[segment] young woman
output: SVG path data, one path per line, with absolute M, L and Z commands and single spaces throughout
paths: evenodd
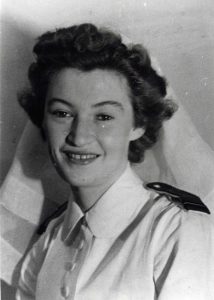
M 151 147 L 157 140 L 163 121 L 171 117 L 175 109 L 173 102 L 166 99 L 166 82 L 152 67 L 148 53 L 142 46 L 136 45 L 128 46 L 122 43 L 120 36 L 103 29 L 98 29 L 91 23 L 49 32 L 41 36 L 33 49 L 37 60 L 30 66 L 29 74 L 32 89 L 21 96 L 20 102 L 32 120 L 40 129 L 48 144 L 52 162 L 61 176 L 69 183 L 72 193 L 66 212 L 50 223 L 46 231 L 27 255 L 22 268 L 16 299 L 79 299 L 89 300 L 100 299 L 146 299 L 213 299 L 212 283 L 214 278 L 213 263 L 213 247 L 214 235 L 206 206 L 191 195 L 183 193 L 168 186 L 157 183 L 149 186 L 159 191 L 159 194 L 143 186 L 141 181 L 131 168 L 131 164 L 142 161 L 145 150 Z

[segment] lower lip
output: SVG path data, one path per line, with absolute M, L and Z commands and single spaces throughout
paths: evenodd
M 81 165 L 87 165 L 95 161 L 99 156 L 93 157 L 95 158 L 83 159 L 77 159 L 70 157 L 66 154 L 65 153 L 66 159 L 70 164 Z

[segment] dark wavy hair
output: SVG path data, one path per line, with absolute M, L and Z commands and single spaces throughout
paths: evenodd
M 33 123 L 41 129 L 44 115 L 44 108 L 47 90 L 51 77 L 62 69 L 67 67 L 79 69 L 86 72 L 95 69 L 114 70 L 124 75 L 127 80 L 131 93 L 130 97 L 134 113 L 134 122 L 135 127 L 143 127 L 145 131 L 144 135 L 138 139 L 130 142 L 128 159 L 134 163 L 142 161 L 144 156 L 144 151 L 149 148 L 157 141 L 160 129 L 164 120 L 169 119 L 177 108 L 171 100 L 165 98 L 166 94 L 166 80 L 162 77 L 152 68 L 150 58 L 146 49 L 141 45 L 125 45 L 120 36 L 105 29 L 99 29 L 92 24 L 81 24 L 81 25 L 58 29 L 53 32 L 48 32 L 39 37 L 33 49 L 36 61 L 32 63 L 29 69 L 28 75 L 31 85 L 31 89 L 20 94 L 18 98 L 20 104 L 28 114 Z

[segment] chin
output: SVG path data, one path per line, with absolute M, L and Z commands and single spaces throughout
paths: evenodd
M 92 178 L 88 178 L 85 176 L 75 176 L 72 174 L 73 175 L 67 174 L 64 173 L 63 175 L 63 179 L 71 186 L 78 187 L 88 187 L 96 185 L 94 184 L 94 180 Z

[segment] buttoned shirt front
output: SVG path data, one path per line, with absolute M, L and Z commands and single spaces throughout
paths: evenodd
M 206 300 L 214 299 L 213 283 L 214 279 L 214 235 L 209 215 L 198 212 L 186 211 L 172 203 L 167 199 L 145 189 L 137 176 L 129 165 L 122 175 L 87 213 L 83 214 L 78 205 L 71 200 L 65 215 L 52 222 L 47 231 L 34 246 L 25 259 L 22 269 L 17 299 L 58 300 L 62 299 L 89 300 L 139 300 L 148 300 L 152 299 L 167 300 Z

